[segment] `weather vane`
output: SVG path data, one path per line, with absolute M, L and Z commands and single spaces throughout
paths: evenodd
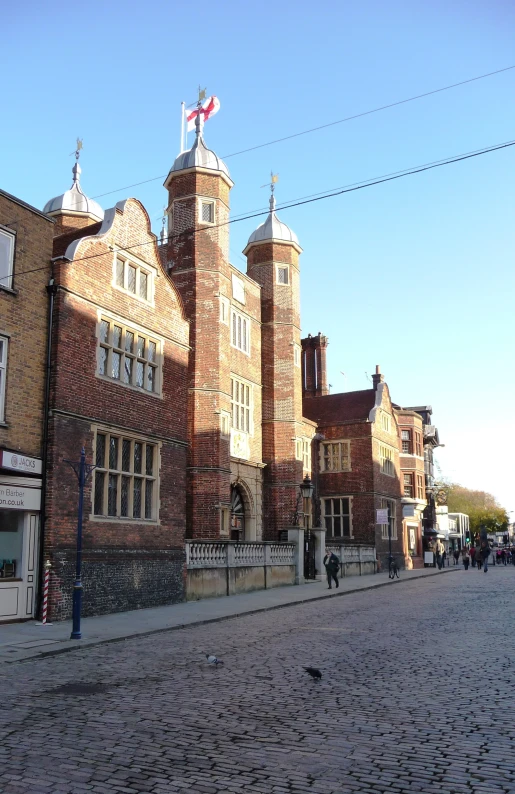
M 83 147 L 83 140 L 77 137 L 76 142 L 76 149 L 74 152 L 70 153 L 70 155 L 74 154 L 75 156 L 76 161 L 78 161 L 80 157 L 80 153 Z
M 270 173 L 270 182 L 265 184 L 260 187 L 262 188 L 267 187 L 271 187 L 270 188 L 272 194 L 274 193 L 275 185 L 278 182 L 279 176 L 278 174 L 274 174 L 272 170 Z
M 201 103 L 206 97 L 206 93 L 207 89 L 205 87 L 203 90 L 199 84 L 198 89 L 198 103 L 199 107 Z

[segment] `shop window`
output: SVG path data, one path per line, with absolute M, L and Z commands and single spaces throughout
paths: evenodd
M 21 578 L 22 572 L 23 528 L 23 513 L 15 510 L 0 510 L 0 581 Z

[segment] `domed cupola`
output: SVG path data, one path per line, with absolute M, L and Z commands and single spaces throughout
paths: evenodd
M 245 256 L 252 246 L 267 242 L 287 243 L 293 245 L 300 254 L 301 248 L 297 236 L 286 224 L 279 220 L 275 212 L 276 200 L 273 191 L 274 186 L 272 183 L 272 194 L 270 198 L 270 211 L 267 218 L 250 236 L 246 247 L 243 252 Z
M 77 161 L 73 167 L 72 171 L 73 175 L 73 183 L 70 189 L 61 195 L 53 198 L 46 203 L 43 209 L 43 212 L 53 217 L 62 215 L 66 215 L 91 221 L 92 222 L 98 222 L 104 220 L 104 211 L 99 204 L 85 195 L 80 184 L 81 167 Z
M 202 132 L 203 124 L 201 113 L 198 113 L 195 121 L 196 133 L 196 139 L 191 149 L 181 153 L 177 156 L 164 184 L 168 186 L 170 178 L 176 175 L 177 172 L 195 168 L 220 172 L 230 180 L 229 170 L 223 161 L 211 150 L 206 145 L 204 141 Z

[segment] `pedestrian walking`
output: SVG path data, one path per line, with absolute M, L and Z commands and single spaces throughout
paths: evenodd
M 475 561 L 478 571 L 481 571 L 482 567 L 482 552 L 480 548 L 476 548 L 475 555 L 474 557 Z
M 503 565 L 505 566 L 507 563 L 507 557 L 505 549 L 502 549 L 501 554 L 501 560 Z
M 476 549 L 473 545 L 470 549 L 470 556 L 472 567 L 476 567 L 475 566 L 476 563 L 475 558 Z
M 332 581 L 334 580 L 336 588 L 340 587 L 339 586 L 338 576 L 339 568 L 339 558 L 333 553 L 326 552 L 323 562 L 326 572 L 328 585 L 328 589 L 332 589 Z
M 459 560 L 460 552 L 457 548 L 453 553 L 454 561 L 454 565 L 458 565 L 459 564 Z
M 445 550 L 443 545 L 440 539 L 438 539 L 435 547 L 436 563 L 439 570 L 441 570 L 442 566 L 442 561 Z
M 470 558 L 469 556 L 468 549 L 464 548 L 462 551 L 462 560 L 464 567 L 465 570 L 467 571 L 469 567 Z
M 488 572 L 488 558 L 490 554 L 491 550 L 488 544 L 488 541 L 484 540 L 481 543 L 481 552 L 483 564 L 483 568 L 484 572 Z

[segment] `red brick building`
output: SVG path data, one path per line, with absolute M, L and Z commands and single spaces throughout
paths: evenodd
M 53 267 L 55 293 L 52 351 L 45 556 L 52 564 L 51 616 L 55 619 L 70 615 L 76 539 L 77 507 L 77 479 L 67 461 L 78 461 L 82 446 L 88 461 L 96 466 L 85 492 L 83 555 L 84 614 L 95 614 L 165 603 L 184 598 L 184 552 L 187 438 L 188 328 L 179 294 L 162 267 L 148 214 L 135 198 L 121 202 L 104 214 L 100 207 L 82 194 L 76 165 L 72 189 L 48 203 L 45 209 L 56 221 Z
M 404 565 L 399 427 L 387 384 L 377 370 L 373 389 L 329 396 L 326 369 L 327 338 L 320 334 L 300 341 L 300 245 L 294 233 L 276 217 L 273 184 L 268 217 L 252 234 L 244 251 L 248 263 L 244 274 L 229 261 L 230 174 L 225 164 L 206 146 L 199 118 L 194 145 L 177 157 L 166 179 L 168 232 L 158 245 L 144 207 L 132 198 L 105 212 L 83 194 L 77 163 L 71 190 L 47 203 L 45 211 L 54 220 L 53 267 L 54 318 L 51 337 L 51 377 L 45 554 L 53 565 L 52 618 L 70 615 L 76 532 L 77 482 L 67 461 L 77 461 L 82 447 L 95 468 L 86 490 L 84 518 L 84 614 L 92 614 L 172 602 L 184 598 L 185 539 L 277 540 L 292 525 L 303 475 L 313 476 L 322 510 L 315 510 L 315 524 L 325 526 L 329 537 L 376 546 L 378 558 L 384 565 L 388 555 L 388 524 L 376 526 L 376 509 L 390 508 L 393 552 Z
M 400 433 L 400 459 L 403 519 L 404 546 L 406 554 L 406 568 L 418 568 L 423 567 L 423 514 L 426 507 L 423 424 L 422 417 L 413 410 L 396 407 L 395 411 Z
M 168 243 L 160 248 L 162 260 L 181 297 L 190 326 L 188 422 L 189 452 L 187 498 L 187 536 L 193 538 L 231 538 L 235 540 L 277 539 L 280 531 L 290 526 L 304 469 L 310 471 L 309 453 L 314 426 L 303 421 L 300 346 L 300 302 L 299 245 L 295 234 L 276 217 L 273 195 L 267 220 L 252 234 L 246 247 L 247 271 L 245 275 L 229 263 L 229 194 L 233 184 L 226 166 L 205 144 L 199 122 L 194 146 L 177 158 L 164 184 L 168 191 Z
M 404 566 L 404 551 L 401 498 L 399 450 L 399 430 L 388 387 L 377 366 L 373 381 L 374 389 L 329 395 L 325 367 L 327 338 L 319 334 L 302 340 L 304 384 L 304 414 L 317 424 L 315 481 L 317 482 L 321 525 L 326 528 L 326 543 L 343 538 L 346 543 L 375 545 L 378 559 L 383 568 L 388 566 L 389 543 L 388 524 L 376 525 L 376 509 L 389 508 L 391 519 L 392 552 L 400 566 Z

